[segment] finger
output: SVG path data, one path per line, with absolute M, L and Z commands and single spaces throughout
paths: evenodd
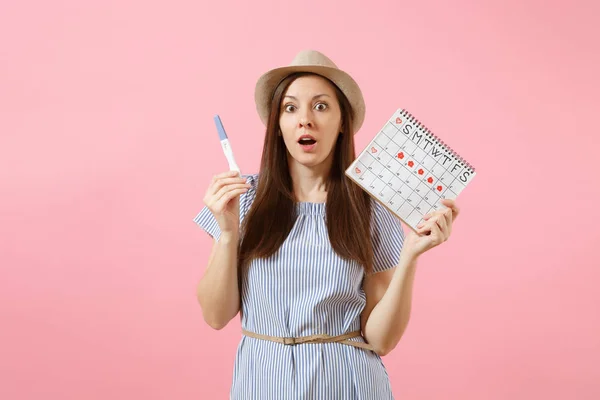
M 436 220 L 437 225 L 439 228 L 442 235 L 442 241 L 446 241 L 449 237 L 451 232 L 452 222 L 452 213 L 450 209 L 446 209 Z
M 215 205 L 217 209 L 222 210 L 224 210 L 229 201 L 245 192 L 247 189 L 243 188 L 245 189 L 238 189 L 227 192 L 226 194 L 219 199 Z
M 451 207 L 455 206 L 455 199 L 449 198 L 444 198 L 440 200 L 442 201 L 441 202 L 446 205 L 446 206 Z
M 425 224 L 427 225 L 422 225 L 422 226 L 416 229 L 416 233 L 420 235 L 428 235 L 431 229 L 429 224 Z
M 432 245 L 435 246 L 441 244 L 444 240 L 444 235 L 438 224 L 433 224 L 431 228 L 431 231 L 430 236 L 432 240 Z
M 459 215 L 460 211 L 459 207 L 457 206 L 455 201 L 451 199 L 442 199 L 442 204 L 446 206 L 452 210 L 453 218 L 454 220 Z
M 435 230 L 441 234 L 445 234 L 443 233 L 447 231 L 446 221 L 443 215 L 437 215 L 434 217 L 429 219 L 427 222 L 417 225 L 417 233 L 421 234 L 426 233 L 424 234 L 430 235 L 435 234 Z
M 452 209 L 450 208 L 446 208 L 441 212 L 441 216 L 444 220 L 445 219 L 447 225 L 452 221 L 453 213 Z
M 242 177 L 224 177 L 226 178 L 221 178 L 216 181 L 213 185 L 216 187 L 221 187 L 225 185 L 237 183 L 244 183 L 247 181 L 246 178 Z
M 232 184 L 232 183 L 222 186 L 219 190 L 215 191 L 215 185 L 211 185 L 207 191 L 204 198 L 204 203 L 211 209 L 215 211 L 220 211 L 215 209 L 215 205 L 228 191 L 238 189 L 242 189 L 246 191 L 252 186 L 248 183 L 243 183 L 237 182 L 239 183 Z
M 435 246 L 441 243 L 444 240 L 442 239 L 443 235 L 441 231 L 440 232 L 440 227 L 435 222 L 431 221 L 426 224 L 423 228 L 417 230 L 417 233 L 424 236 L 428 236 L 430 241 L 431 247 Z
M 448 210 L 445 214 L 446 225 L 447 227 L 445 232 L 444 232 L 446 236 L 446 240 L 448 239 L 451 234 L 452 230 L 453 218 L 454 220 L 453 212 L 450 210 Z
M 431 218 L 435 217 L 439 212 L 440 211 L 433 211 L 423 216 L 422 221 L 417 226 L 417 228 L 421 228 L 420 227 L 425 225 L 425 222 L 427 222 L 431 220 Z
M 209 192 L 209 193 L 216 194 L 223 188 L 233 184 L 245 184 L 246 180 L 245 178 L 239 177 L 230 177 L 228 178 L 221 178 L 216 181 L 210 185 Z
M 237 190 L 242 189 L 247 190 L 250 186 L 249 184 L 243 183 L 232 184 L 234 183 L 223 186 L 214 196 L 217 201 L 221 198 L 227 193 L 233 190 Z
M 212 181 L 213 182 L 223 178 L 236 176 L 239 175 L 238 171 L 232 170 L 231 171 L 227 171 L 213 176 Z
M 436 210 L 426 214 L 423 218 L 424 220 L 428 220 L 434 216 L 444 212 L 445 209 L 446 211 L 446 208 L 442 208 L 437 210 Z
M 224 195 L 218 198 L 213 198 L 209 207 L 213 212 L 218 213 L 222 213 L 225 209 L 230 200 L 239 195 L 247 191 L 247 187 L 242 189 L 237 189 L 226 192 Z
M 441 232 L 444 236 L 447 231 L 447 222 L 445 217 L 445 213 L 440 214 L 442 215 L 437 216 L 435 221 Z
M 429 213 L 428 213 L 423 216 L 423 219 L 426 221 L 430 219 L 438 213 L 438 211 L 433 211 Z
M 419 234 L 424 234 L 428 235 L 431 231 L 433 225 L 435 225 L 435 222 L 429 221 L 417 225 L 417 230 L 415 231 Z

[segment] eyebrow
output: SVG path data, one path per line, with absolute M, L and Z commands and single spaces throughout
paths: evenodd
M 326 94 L 318 94 L 313 97 L 313 100 L 320 97 L 332 97 Z M 293 96 L 289 95 L 284 96 L 287 98 L 291 98 L 292 99 L 297 100 L 297 98 Z

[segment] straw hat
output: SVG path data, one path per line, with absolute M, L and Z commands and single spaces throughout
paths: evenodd
M 342 91 L 349 101 L 351 105 L 353 113 L 353 130 L 355 134 L 359 130 L 363 123 L 365 114 L 365 106 L 362 93 L 358 85 L 350 75 L 339 69 L 327 56 L 317 51 L 309 50 L 299 52 L 289 66 L 276 68 L 269 71 L 262 75 L 257 82 L 255 89 L 255 100 L 258 113 L 263 123 L 267 124 L 270 111 L 270 105 L 274 91 L 278 84 L 288 75 L 297 72 L 310 72 L 315 73 L 329 79 Z

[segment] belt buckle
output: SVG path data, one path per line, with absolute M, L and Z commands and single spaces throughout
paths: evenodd
M 292 337 L 283 337 L 283 344 L 286 345 L 297 345 L 296 338 Z

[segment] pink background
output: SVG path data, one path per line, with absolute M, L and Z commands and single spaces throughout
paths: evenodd
M 396 108 L 407 107 L 477 168 L 478 176 L 458 200 L 462 210 L 450 241 L 423 256 L 416 279 L 413 315 L 406 335 L 393 353 L 384 358 L 397 399 L 600 399 L 600 305 L 598 172 L 599 49 L 598 5 L 593 2 L 540 1 L 479 2 L 307 1 L 303 2 L 73 1 L 3 1 L 0 7 L 0 399 L 227 399 L 240 325 L 236 318 L 221 332 L 204 325 L 194 289 L 204 270 L 212 241 L 193 222 L 211 175 L 227 168 L 211 117 L 220 113 L 244 173 L 258 170 L 263 132 L 253 101 L 254 82 L 266 69 L 289 63 L 299 49 L 321 49 L 357 79 L 367 100 L 367 119 L 356 139 L 361 150 Z

